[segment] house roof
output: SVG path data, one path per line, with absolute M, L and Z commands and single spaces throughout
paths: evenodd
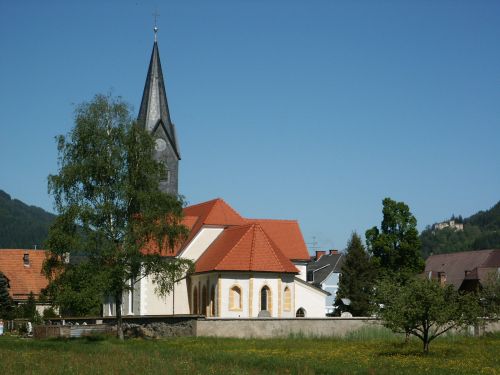
M 446 283 L 453 285 L 457 290 L 465 279 L 470 280 L 474 279 L 481 281 L 485 281 L 491 271 L 500 267 L 500 249 L 491 249 L 489 250 L 482 250 L 432 255 L 427 259 L 424 273 L 428 277 L 437 278 L 439 272 L 444 272 L 446 276 Z
M 42 250 L 4 249 L 0 249 L 0 270 L 9 280 L 10 288 L 9 293 L 14 300 L 23 300 L 27 299 L 30 292 L 32 292 L 36 295 L 40 294 L 40 291 L 48 285 L 48 281 L 42 273 L 42 266 L 46 256 L 46 252 Z M 24 256 L 26 253 L 29 257 L 29 265 L 24 265 Z
M 309 261 L 310 257 L 298 223 L 296 220 L 283 220 L 261 219 L 246 219 L 250 223 L 258 223 L 273 240 L 287 257 L 292 260 Z
M 321 284 L 332 272 L 339 273 L 341 272 L 341 268 L 344 261 L 344 257 L 342 253 L 337 252 L 324 255 L 316 261 L 312 262 L 307 265 L 307 272 L 312 271 L 314 276 L 312 282 L 317 285 Z
M 253 271 L 287 273 L 298 273 L 299 271 L 281 251 L 279 247 L 275 244 L 258 223 L 244 225 L 226 229 L 209 247 L 198 260 L 195 267 L 195 272 L 220 271 Z

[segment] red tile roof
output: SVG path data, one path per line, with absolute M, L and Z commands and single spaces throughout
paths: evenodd
M 162 248 L 161 255 L 166 256 L 176 256 L 186 247 L 201 229 L 204 226 L 215 226 L 226 227 L 246 224 L 246 221 L 231 207 L 222 199 L 218 198 L 213 200 L 186 207 L 183 211 L 184 214 L 183 223 L 190 231 L 188 237 L 184 243 L 178 245 L 171 251 L 165 248 Z M 157 253 L 158 245 L 151 241 L 142 251 L 144 253 Z
M 42 265 L 47 253 L 43 250 L 4 249 L 0 249 L 0 271 L 9 279 L 10 285 L 10 293 L 14 300 L 22 300 L 27 299 L 30 292 L 38 295 L 42 289 L 47 286 L 48 281 L 42 273 Z M 25 266 L 23 258 L 25 253 L 29 255 L 29 266 Z
M 427 259 L 424 273 L 426 277 L 436 278 L 440 272 L 444 272 L 446 276 L 446 283 L 452 285 L 458 289 L 461 285 L 464 279 L 470 279 L 474 277 L 482 281 L 488 276 L 492 269 L 500 268 L 500 249 L 495 250 L 481 250 L 442 254 L 432 255 Z M 471 272 L 466 278 L 466 271 Z
M 278 246 L 285 256 L 291 260 L 297 260 L 308 261 L 310 260 L 310 256 L 303 238 L 298 222 L 295 220 L 282 220 L 260 219 L 247 219 L 248 222 L 253 223 L 258 223 Z
M 254 223 L 227 229 L 226 229 L 202 255 L 196 263 L 195 272 L 220 271 L 251 271 L 289 273 L 299 273 L 297 269 L 285 255 L 280 250 L 276 244 L 272 241 L 259 224 Z
M 196 272 L 206 272 L 210 270 L 247 270 L 267 272 L 298 272 L 297 268 L 290 262 L 294 260 L 310 261 L 309 255 L 297 221 L 289 220 L 245 219 L 223 200 L 219 198 L 184 208 L 184 218 L 183 223 L 191 230 L 187 239 L 182 245 L 175 248 L 173 252 L 162 251 L 162 255 L 173 256 L 179 255 L 189 244 L 204 226 L 211 226 L 225 228 L 222 233 L 197 261 Z M 146 252 L 156 252 L 157 244 L 152 244 L 147 247 Z
M 216 198 L 217 199 L 186 207 L 183 214 L 187 217 L 198 217 L 191 228 L 191 232 L 182 248 L 188 245 L 204 225 L 226 227 L 246 224 L 245 220 L 231 207 L 222 199 Z

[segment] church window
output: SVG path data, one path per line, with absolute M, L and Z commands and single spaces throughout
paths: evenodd
M 289 287 L 287 285 L 284 290 L 284 311 L 290 311 L 291 309 L 291 292 Z
M 198 291 L 196 286 L 195 285 L 193 292 L 193 300 L 192 304 L 193 308 L 193 314 L 197 314 L 199 313 L 198 306 Z
M 302 318 L 306 316 L 306 314 L 305 309 L 301 308 L 299 308 L 296 312 L 296 317 Z
M 271 297 L 271 292 L 268 286 L 264 286 L 261 290 L 260 294 L 261 306 L 261 311 L 271 311 L 272 305 L 271 307 L 272 302 Z
M 229 309 L 232 310 L 241 310 L 242 308 L 242 294 L 241 289 L 240 287 L 235 285 L 236 286 L 232 286 L 229 292 Z

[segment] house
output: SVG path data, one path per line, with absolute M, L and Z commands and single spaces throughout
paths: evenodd
M 31 292 L 32 292 L 37 300 L 41 291 L 48 285 L 48 281 L 42 272 L 42 266 L 46 256 L 46 252 L 42 250 L 6 249 L 0 249 L 0 271 L 8 278 L 10 287 L 9 291 L 10 295 L 16 304 L 22 303 L 26 302 Z M 38 305 L 37 309 L 41 313 L 46 306 Z
M 341 268 L 344 261 L 344 256 L 337 250 L 330 250 L 327 254 L 326 251 L 316 251 L 316 254 L 312 262 L 307 265 L 307 281 L 316 286 L 329 293 L 325 300 L 325 314 L 330 314 L 334 312 L 334 308 L 333 306 L 338 288 L 340 273 L 341 275 Z
M 486 283 L 489 277 L 496 274 L 500 275 L 500 249 L 492 249 L 490 250 L 482 250 L 432 255 L 427 259 L 424 273 L 427 278 L 437 280 L 444 285 L 453 285 L 455 289 L 464 290 L 476 290 Z
M 434 230 L 441 230 L 445 228 L 449 228 L 456 231 L 463 231 L 464 227 L 463 223 L 456 222 L 455 220 L 450 220 L 446 221 L 434 224 L 433 227 Z
M 218 198 L 210 201 L 184 208 L 184 223 L 191 231 L 184 244 L 166 256 L 190 259 L 195 263 L 195 272 L 177 283 L 171 293 L 163 299 L 156 294 L 153 280 L 147 277 L 133 283 L 133 291 L 125 292 L 123 300 L 123 315 L 149 315 L 200 314 L 208 317 L 239 318 L 271 317 L 276 318 L 309 317 L 324 317 L 325 298 L 328 293 L 306 281 L 306 264 L 310 258 L 297 221 L 291 220 L 245 219 L 223 200 Z M 113 300 L 108 300 L 104 305 L 104 316 L 113 316 L 116 310 Z

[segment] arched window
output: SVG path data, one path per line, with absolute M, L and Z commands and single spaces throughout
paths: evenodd
M 284 290 L 284 305 L 283 307 L 284 311 L 290 311 L 291 309 L 291 292 L 289 287 L 287 285 Z
M 193 292 L 193 302 L 192 304 L 193 308 L 192 312 L 193 314 L 197 314 L 199 313 L 198 306 L 198 291 L 196 286 L 195 285 Z
M 268 286 L 264 286 L 261 290 L 260 294 L 261 306 L 261 311 L 271 311 L 272 307 L 271 294 L 271 292 Z
M 299 308 L 296 312 L 296 317 L 302 318 L 306 316 L 306 312 L 305 309 L 301 308 Z
M 236 286 L 232 286 L 229 292 L 229 309 L 232 310 L 241 310 L 242 308 L 242 296 L 241 289 L 240 287 L 235 285 Z
M 211 316 L 215 316 L 215 286 L 212 286 L 210 296 L 210 308 Z
M 202 315 L 206 315 L 207 313 L 207 289 L 205 285 L 204 285 L 202 289 L 202 293 L 201 308 L 201 313 Z

